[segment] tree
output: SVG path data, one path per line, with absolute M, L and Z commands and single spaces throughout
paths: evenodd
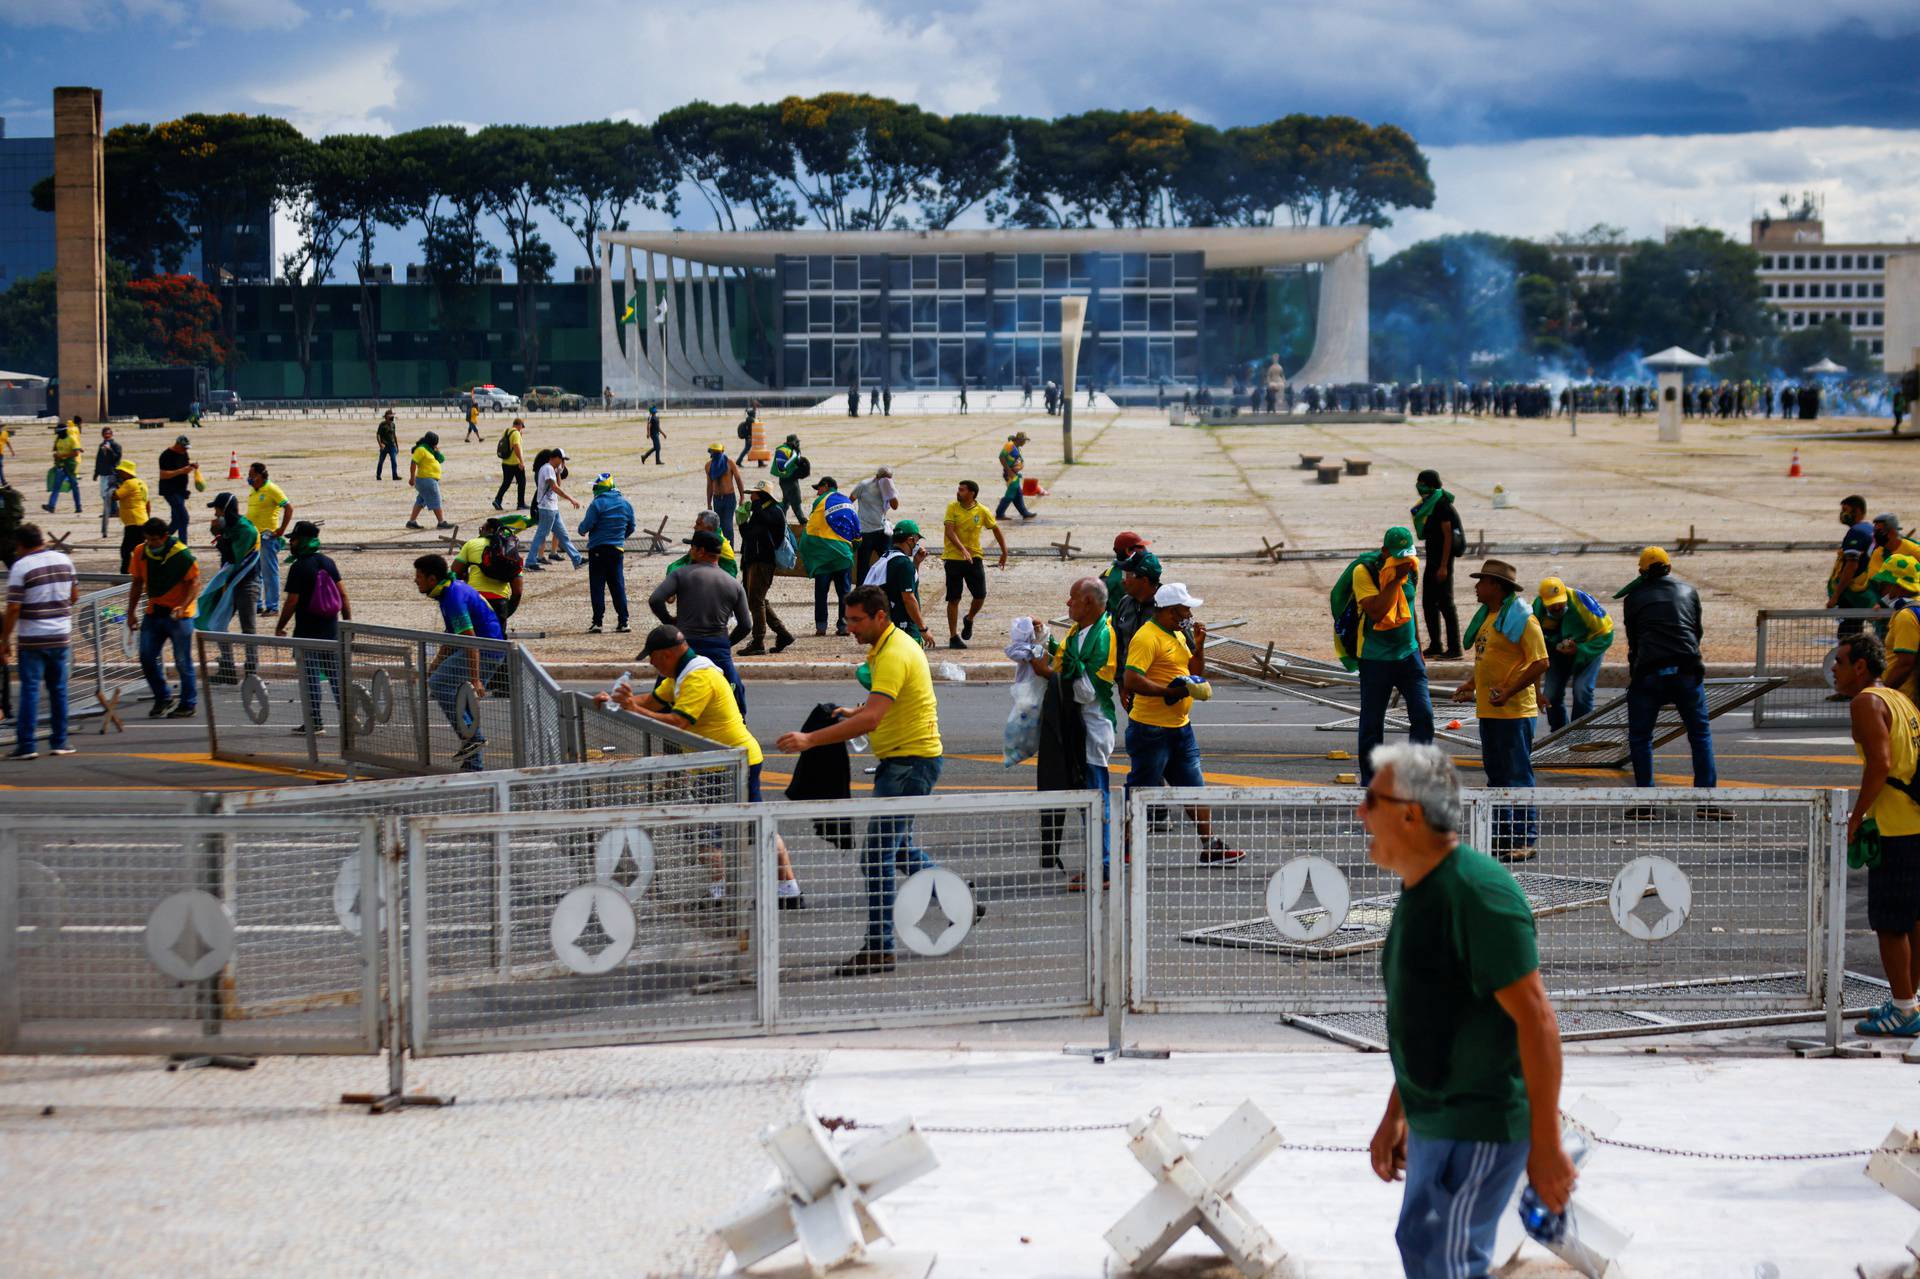
M 194 243 L 195 237 L 183 215 L 184 207 L 175 197 L 179 181 L 170 163 L 172 154 L 155 140 L 155 127 L 147 124 L 129 124 L 109 130 L 103 140 L 106 255 L 121 260 L 135 276 L 177 270 Z M 51 174 L 32 188 L 33 207 L 51 214 L 54 206 L 54 184 Z
M 829 93 L 806 99 L 791 96 L 778 104 L 781 133 L 792 153 L 792 183 L 821 227 L 833 230 L 884 228 L 892 223 L 897 212 L 928 194 L 928 184 L 939 158 L 938 121 L 917 107 L 863 94 Z
M 10 289 L 0 293 L 0 368 L 52 376 L 57 374 L 57 312 L 56 273 L 51 270 L 17 280 Z M 149 346 L 150 329 L 148 312 L 129 290 L 129 269 L 115 258 L 107 259 L 107 342 L 110 364 L 115 367 L 148 366 L 159 362 Z
M 655 136 L 671 158 L 678 173 L 706 201 L 721 229 L 741 230 L 739 211 L 743 206 L 753 217 L 750 229 L 781 230 L 796 228 L 801 218 L 788 186 L 794 181 L 792 150 L 781 132 L 778 106 L 718 106 L 697 100 L 660 116 L 655 123 Z
M 1708 228 L 1690 228 L 1673 233 L 1664 243 L 1643 242 L 1621 255 L 1617 281 L 1591 286 L 1582 306 L 1589 314 L 1589 354 L 1602 361 L 1676 345 L 1702 353 L 1729 350 L 1770 336 L 1773 328 L 1761 299 L 1756 251 Z
M 935 159 L 925 181 L 920 202 L 923 225 L 930 229 L 945 229 L 970 209 L 983 204 L 988 222 L 1003 220 L 1009 208 L 1004 196 L 1012 147 L 1008 122 L 1004 117 L 976 114 L 962 114 L 939 120 L 936 126 L 937 143 Z
M 1836 318 L 1827 318 L 1816 326 L 1782 331 L 1770 346 L 1770 365 L 1790 379 L 1798 380 L 1807 367 L 1829 358 L 1855 374 L 1873 368 L 1874 360 L 1865 344 L 1855 340 L 1849 327 Z
M 601 258 L 598 252 L 598 229 L 627 230 L 627 209 L 637 207 L 662 210 L 672 216 L 678 213 L 677 173 L 670 158 L 647 127 L 629 122 L 608 120 L 560 127 L 550 131 L 548 146 L 550 176 L 541 204 L 565 225 L 581 244 L 598 279 Z
M 539 337 L 533 286 L 548 279 L 557 257 L 538 229 L 534 215 L 551 197 L 551 158 L 548 130 L 526 126 L 495 126 L 484 129 L 474 138 L 475 166 L 484 194 L 485 209 L 496 219 L 508 241 L 506 259 L 515 270 L 515 301 L 520 355 L 527 387 L 538 381 Z
M 331 163 L 328 175 L 343 224 L 355 248 L 354 263 L 359 295 L 358 318 L 362 355 L 366 363 L 372 396 L 380 399 L 378 293 L 373 276 L 373 245 L 380 226 L 398 226 L 406 220 L 406 211 L 390 180 L 390 169 L 396 162 L 388 151 L 386 139 L 369 135 L 336 135 L 325 139 Z
M 1572 269 L 1539 244 L 1482 233 L 1444 236 L 1412 245 L 1374 270 L 1372 289 L 1373 366 L 1381 375 L 1407 381 L 1417 376 L 1513 378 L 1536 376 L 1542 361 L 1576 359 Z
M 170 273 L 126 282 L 125 294 L 140 306 L 146 328 L 145 350 L 162 363 L 172 365 L 231 365 L 235 354 L 220 328 L 221 303 L 212 290 L 196 276 Z
M 1393 125 L 1370 126 L 1351 117 L 1294 115 L 1277 122 L 1277 133 L 1291 147 L 1300 185 L 1289 206 L 1295 225 L 1392 225 L 1386 210 L 1399 207 L 1431 208 L 1435 192 L 1425 156 L 1406 132 Z
M 284 205 L 295 225 L 295 244 L 281 259 L 281 271 L 292 291 L 296 356 L 303 374 L 303 396 L 312 397 L 314 313 L 322 287 L 332 275 L 335 261 L 354 234 L 357 219 L 348 199 L 355 182 L 353 166 L 365 157 L 358 137 L 342 135 L 300 148 Z
M 1042 228 L 1089 227 L 1102 204 L 1105 187 L 1103 175 L 1108 167 L 1106 133 L 1097 121 L 1083 115 L 1051 120 L 1016 118 L 1009 123 L 1014 155 L 1007 188 L 1011 207 L 1006 220 L 1014 226 Z
M 393 137 L 386 146 L 396 161 L 391 167 L 394 198 L 398 206 L 422 226 L 422 265 L 433 291 L 441 340 L 441 356 L 449 387 L 457 382 L 467 326 L 462 325 L 485 273 L 500 260 L 499 250 L 487 239 L 480 224 L 489 196 L 483 158 L 466 131 L 457 125 L 427 127 Z

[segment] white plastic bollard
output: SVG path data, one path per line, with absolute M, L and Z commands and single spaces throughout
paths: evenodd
M 1869 1159 L 1864 1174 L 1888 1192 L 1920 1210 L 1920 1134 L 1896 1126 Z M 1874 1271 L 1875 1279 L 1881 1277 L 1907 1279 L 1920 1275 L 1920 1229 L 1904 1245 L 1915 1261 L 1892 1270 Z M 1858 1273 L 1865 1275 L 1869 1273 L 1863 1265 Z
M 835 1151 L 825 1130 L 809 1115 L 793 1123 L 764 1130 L 759 1138 L 778 1170 L 782 1184 L 714 1228 L 732 1252 L 737 1266 L 743 1270 L 797 1242 L 809 1271 L 816 1276 L 866 1257 L 866 1245 L 889 1236 L 870 1203 L 938 1167 L 936 1158 L 910 1118 L 895 1122 L 849 1149 L 844 1156 Z
M 1249 1100 L 1243 1103 L 1192 1151 L 1157 1109 L 1130 1124 L 1130 1151 L 1158 1184 L 1104 1235 L 1125 1266 L 1137 1271 L 1151 1266 L 1185 1233 L 1196 1226 L 1216 1242 L 1228 1259 L 1249 1279 L 1291 1279 L 1301 1273 L 1264 1227 L 1236 1200 L 1232 1189 L 1282 1142 L 1272 1122 Z

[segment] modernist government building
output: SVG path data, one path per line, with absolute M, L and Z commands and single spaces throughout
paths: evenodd
M 1074 293 L 1088 298 L 1079 367 L 1079 385 L 1111 390 L 1190 386 L 1231 362 L 1261 359 L 1268 353 L 1244 327 L 1237 340 L 1250 349 L 1216 349 L 1236 339 L 1233 327 L 1209 322 L 1208 310 L 1234 293 L 1217 278 L 1228 273 L 1254 280 L 1306 276 L 1312 354 L 1288 375 L 1294 381 L 1333 384 L 1368 380 L 1368 227 L 1224 228 L 897 231 L 677 232 L 601 231 L 601 354 L 607 388 L 622 398 L 703 391 L 892 389 L 896 391 L 1012 387 L 1060 380 L 1060 299 Z M 766 352 L 751 374 L 738 355 L 748 348 Z

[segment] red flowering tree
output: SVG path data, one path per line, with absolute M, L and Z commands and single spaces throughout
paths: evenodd
M 234 355 L 232 344 L 222 333 L 220 301 L 209 287 L 193 275 L 167 274 L 129 281 L 127 294 L 140 305 L 147 323 L 147 347 L 162 363 L 215 366 L 229 363 Z

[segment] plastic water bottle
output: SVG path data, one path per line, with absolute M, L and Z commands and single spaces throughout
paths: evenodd
M 630 672 L 623 671 L 610 688 L 608 693 L 615 695 L 630 692 L 632 683 Z
M 1553 1211 L 1544 1204 L 1530 1183 L 1523 1191 L 1518 1210 L 1524 1229 L 1529 1236 L 1543 1244 L 1556 1244 L 1563 1238 L 1566 1228 L 1565 1214 Z
M 850 739 L 847 744 L 851 752 L 863 754 L 867 752 L 869 745 L 868 737 L 864 734 Z

